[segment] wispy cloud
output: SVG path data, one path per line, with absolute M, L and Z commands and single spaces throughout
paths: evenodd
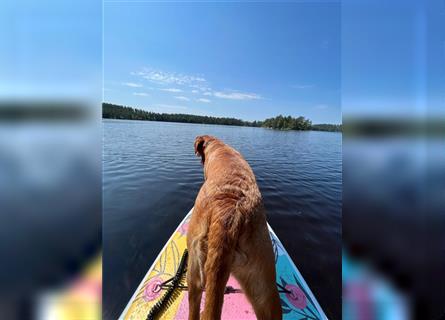
M 148 96 L 150 95 L 144 92 L 133 92 L 133 95 L 138 96 Z
M 185 101 L 189 101 L 191 100 L 187 97 L 183 96 L 175 96 L 175 99 Z
M 206 103 L 210 103 L 211 101 L 211 100 L 204 98 L 200 98 L 195 101 Z
M 193 89 L 192 92 L 196 93 L 200 93 L 198 92 L 204 93 L 212 91 L 212 90 L 208 84 L 207 82 L 202 82 L 200 83 L 190 84 L 189 87 Z
M 216 98 L 235 100 L 256 100 L 261 99 L 263 98 L 259 95 L 255 93 L 234 92 L 228 92 L 214 91 L 212 96 L 218 97 Z
M 178 88 L 163 88 L 159 89 L 159 90 L 167 92 L 176 93 L 183 92 L 183 90 Z
M 149 68 L 145 68 L 137 72 L 131 72 L 132 75 L 139 77 L 143 80 L 147 80 L 161 86 L 173 85 L 176 87 L 159 88 L 157 89 L 165 92 L 178 93 L 190 90 L 193 94 L 200 94 L 204 96 L 211 97 L 211 96 L 222 99 L 237 100 L 255 100 L 264 99 L 261 95 L 254 93 L 244 92 L 236 90 L 213 90 L 205 78 L 201 76 L 189 75 L 173 72 L 168 72 Z M 174 98 L 185 101 L 189 101 L 185 96 L 177 96 Z M 203 98 L 200 102 L 210 102 L 210 100 Z M 135 85 L 135 83 L 131 83 L 131 85 Z
M 188 85 L 196 83 L 201 83 L 207 81 L 203 77 L 192 75 L 187 75 L 179 73 L 162 71 L 148 68 L 144 68 L 142 71 L 132 72 L 132 75 L 140 76 L 142 78 L 151 82 L 158 84 L 166 85 L 170 84 L 183 85 Z
M 128 82 L 123 82 L 122 85 L 124 86 L 136 88 L 140 88 L 144 86 L 143 85 L 138 83 Z
M 294 84 L 296 85 L 292 85 L 291 87 L 297 89 L 307 89 L 312 88 L 315 86 L 311 84 Z

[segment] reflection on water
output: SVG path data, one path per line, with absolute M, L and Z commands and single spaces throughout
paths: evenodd
M 443 138 L 434 138 L 396 136 L 381 138 L 349 138 L 344 140 L 343 152 L 344 166 L 343 179 L 344 183 L 343 206 L 343 237 L 347 251 L 363 263 L 377 271 L 392 286 L 396 288 L 413 303 L 409 312 L 411 316 L 421 319 L 439 319 L 444 315 L 445 283 L 445 275 L 443 271 L 445 267 L 445 238 L 443 232 L 445 225 L 444 205 L 445 185 L 445 146 Z M 344 295 L 346 304 L 353 303 Z M 346 286 L 351 279 L 345 278 Z M 387 307 L 391 301 L 386 301 Z
M 103 318 L 114 319 L 119 315 L 160 250 L 178 224 L 193 205 L 196 196 L 203 181 L 202 166 L 194 154 L 193 143 L 197 135 L 208 134 L 216 136 L 240 151 L 254 170 L 268 213 L 268 220 L 307 281 L 329 318 L 339 319 L 341 312 L 341 163 L 341 134 L 322 132 L 283 132 L 257 128 L 151 122 L 107 120 L 103 122 L 104 130 L 104 154 L 103 163 L 104 207 L 103 226 L 104 262 Z

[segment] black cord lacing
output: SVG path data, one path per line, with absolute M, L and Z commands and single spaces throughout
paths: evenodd
M 150 310 L 147 316 L 146 320 L 154 320 L 157 316 L 165 307 L 171 305 L 172 301 L 175 296 L 175 289 L 182 287 L 181 284 L 185 270 L 187 262 L 188 251 L 186 249 L 183 254 L 179 264 L 178 269 L 174 277 L 163 283 L 163 286 L 166 282 L 171 283 L 168 287 L 166 292 L 164 294 L 156 303 Z M 161 287 L 162 289 L 162 284 Z

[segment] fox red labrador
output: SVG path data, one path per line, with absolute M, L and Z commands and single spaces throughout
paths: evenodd
M 263 320 L 282 319 L 282 313 L 279 295 L 276 285 L 276 275 L 273 249 L 268 230 L 263 202 L 253 171 L 239 152 L 215 137 L 205 135 L 196 137 L 194 146 L 196 154 L 201 157 L 204 168 L 205 181 L 201 188 L 197 197 L 189 226 L 187 244 L 189 252 L 187 278 L 189 289 L 189 320 L 216 320 L 221 318 L 225 289 L 230 273 L 236 278 L 251 304 L 258 319 Z M 206 293 L 204 310 L 200 316 L 200 306 L 203 289 Z

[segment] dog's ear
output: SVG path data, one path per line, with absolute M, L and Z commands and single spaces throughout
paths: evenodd
M 204 164 L 205 159 L 205 155 L 204 151 L 207 144 L 207 141 L 206 136 L 200 136 L 196 137 L 194 145 L 195 153 L 197 156 L 201 156 L 202 163 Z

